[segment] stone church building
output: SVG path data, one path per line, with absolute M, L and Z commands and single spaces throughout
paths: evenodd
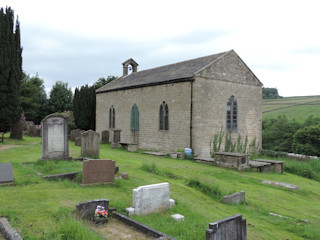
M 247 135 L 249 143 L 255 139 L 261 146 L 262 138 L 262 84 L 254 74 L 236 53 L 235 50 L 225 52 L 142 71 L 137 70 L 138 65 L 132 58 L 123 63 L 123 76 L 96 90 L 96 131 L 100 133 L 105 130 L 110 130 L 110 142 L 112 138 L 112 129 L 121 129 L 120 143 L 137 143 L 140 149 L 173 152 L 186 148 L 191 148 L 196 155 L 209 158 L 211 149 L 210 144 L 214 134 L 219 133 L 221 128 L 226 133 L 230 133 L 235 141 L 239 135 L 244 139 Z M 131 68 L 133 73 L 128 74 Z

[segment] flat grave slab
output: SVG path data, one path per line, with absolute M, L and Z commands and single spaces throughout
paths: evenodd
M 275 160 L 261 159 L 257 159 L 254 161 L 260 162 L 267 163 L 271 164 L 270 165 L 269 169 L 278 173 L 283 173 L 284 171 L 284 163 L 286 162 L 282 161 Z
M 0 163 L 0 184 L 5 184 L 12 183 L 14 180 L 13 170 L 12 167 L 12 163 Z
M 203 163 L 212 164 L 216 163 L 215 162 L 214 158 L 207 158 L 203 157 L 205 158 L 194 158 L 196 162 Z
M 250 168 L 253 168 L 255 171 L 260 172 L 269 172 L 270 170 L 271 163 L 256 161 L 251 161 L 250 159 L 249 164 Z
M 299 189 L 299 187 L 295 185 L 287 183 L 273 181 L 265 180 L 260 183 L 267 184 L 275 186 L 282 187 L 294 190 Z
M 157 152 L 144 152 L 142 153 L 156 156 L 167 156 L 168 154 L 169 153 Z

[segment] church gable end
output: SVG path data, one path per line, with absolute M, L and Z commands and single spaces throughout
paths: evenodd
M 231 82 L 235 82 L 249 85 L 262 86 L 262 84 L 249 68 L 233 50 L 228 52 L 224 55 L 194 75 L 201 77 L 208 78 L 212 78 L 216 80 Z

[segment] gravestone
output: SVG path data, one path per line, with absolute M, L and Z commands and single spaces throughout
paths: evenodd
M 246 220 L 239 214 L 238 214 L 231 217 L 226 218 L 219 221 L 215 222 L 209 224 L 209 229 L 206 230 L 206 240 L 246 240 L 247 238 L 246 225 Z
M 215 161 L 215 165 L 221 167 L 231 168 L 239 170 L 241 170 L 249 168 L 249 155 L 247 154 L 234 153 L 226 152 L 216 152 L 215 155 L 214 159 Z
M 30 123 L 27 127 L 27 133 L 25 133 L 29 136 L 34 137 L 38 136 L 37 129 L 34 123 Z
M 74 141 L 73 142 L 75 141 L 77 137 L 81 137 L 81 135 L 84 131 L 85 130 L 77 129 L 73 129 L 72 131 L 71 129 L 70 136 L 70 141 Z
M 75 146 L 81 146 L 81 137 L 77 137 L 75 140 Z
M 11 128 L 10 138 L 17 139 L 22 139 L 23 135 L 23 120 L 22 122 L 21 120 L 17 122 L 12 125 Z
M 92 220 L 94 216 L 95 211 L 98 205 L 102 206 L 106 209 L 104 210 L 108 210 L 109 206 L 109 200 L 107 199 L 95 199 L 97 200 L 92 200 L 84 202 L 82 202 L 76 205 L 77 212 L 80 217 L 83 218 L 90 220 Z
M 245 200 L 245 191 L 239 191 L 241 192 L 237 192 L 229 195 L 223 196 L 223 200 L 221 200 L 225 203 L 234 204 L 240 204 L 244 202 Z
M 14 180 L 13 170 L 12 167 L 12 163 L 0 163 L 0 184 L 5 184 L 12 183 Z
M 67 118 L 62 115 L 58 114 L 51 114 L 47 116 L 42 120 L 42 160 L 49 159 L 70 159 L 69 155 L 68 142 L 68 135 Z
M 146 215 L 150 213 L 163 211 L 168 209 L 173 206 L 172 202 L 175 200 L 170 199 L 170 194 L 169 183 L 165 182 L 165 183 L 154 184 L 150 185 L 140 186 L 133 190 L 133 196 L 132 207 L 127 208 L 126 210 L 129 215 Z
M 108 130 L 104 130 L 103 132 L 102 130 L 101 142 L 104 144 L 109 143 L 109 131 Z
M 113 132 L 113 138 L 111 147 L 114 148 L 116 148 L 120 146 L 121 134 L 120 136 L 121 130 L 119 129 L 114 129 L 112 130 Z
M 83 160 L 83 169 L 82 184 L 85 185 L 89 184 L 106 183 L 114 182 L 115 170 L 115 161 L 112 160 L 94 159 Z
M 94 157 L 99 157 L 100 141 L 100 134 L 92 130 L 88 130 L 88 131 L 82 133 L 81 136 L 81 156 L 86 157 L 91 157 L 96 158 Z

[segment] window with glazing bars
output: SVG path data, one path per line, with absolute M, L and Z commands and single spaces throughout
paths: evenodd
M 168 105 L 164 102 L 160 105 L 159 116 L 159 129 L 162 130 L 169 130 L 169 112 Z
M 227 118 L 226 127 L 227 131 L 237 131 L 237 117 L 238 113 L 237 108 L 237 102 L 234 96 L 231 96 L 228 101 L 227 104 Z
M 109 128 L 115 128 L 115 110 L 113 106 L 114 105 L 112 105 L 109 110 Z

